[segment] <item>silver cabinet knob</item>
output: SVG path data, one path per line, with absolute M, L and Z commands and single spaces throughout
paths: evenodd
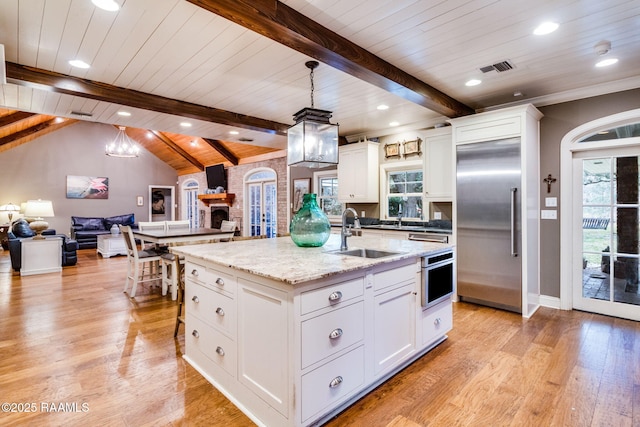
M 193 302 L 195 303 L 199 303 L 199 298 L 197 296 L 193 296 L 192 299 Z
M 199 338 L 199 333 L 198 331 L 194 329 L 192 332 L 192 336 L 196 337 L 194 338 Z
M 191 275 L 196 276 L 196 277 L 200 275 L 199 274 L 198 270 L 194 269 L 193 269 L 191 273 Z
M 332 339 L 336 339 L 343 335 L 343 330 L 340 328 L 336 328 L 329 334 L 329 338 Z
M 221 278 L 216 278 L 218 279 L 214 282 L 218 285 L 223 286 L 224 284 L 224 280 Z
M 436 318 L 434 321 L 434 325 L 437 326 L 441 324 L 441 318 Z
M 328 298 L 330 302 L 331 301 L 337 301 L 341 299 L 343 295 L 341 291 L 335 291 L 330 294 Z
M 225 314 L 224 310 L 220 307 L 218 307 L 215 312 L 217 312 L 215 313 L 221 316 L 224 316 Z
M 223 356 L 225 355 L 225 352 L 223 348 L 219 346 L 215 350 L 218 355 Z
M 338 376 L 331 380 L 331 381 L 329 385 L 330 388 L 335 388 L 339 386 L 343 381 L 343 377 L 339 376 Z

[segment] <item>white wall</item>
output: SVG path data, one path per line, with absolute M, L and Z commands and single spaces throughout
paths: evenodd
M 178 172 L 143 148 L 139 157 L 130 159 L 109 157 L 104 154 L 105 143 L 113 140 L 117 132 L 114 126 L 89 122 L 78 122 L 4 152 L 0 153 L 0 205 L 11 202 L 17 204 L 30 199 L 52 199 L 56 216 L 46 220 L 59 233 L 70 234 L 70 216 L 107 216 L 134 213 L 137 221 L 148 221 L 148 185 L 176 185 Z M 66 175 L 109 177 L 109 196 L 107 200 L 66 199 Z M 139 195 L 144 197 L 144 206 L 136 207 L 136 199 Z

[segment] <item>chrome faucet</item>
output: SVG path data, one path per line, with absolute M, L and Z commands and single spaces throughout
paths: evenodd
M 349 211 L 353 213 L 354 219 L 354 224 L 355 228 L 359 228 L 359 219 L 356 211 L 352 208 L 347 208 L 343 211 L 342 216 L 341 241 L 341 245 L 340 250 L 343 251 L 348 249 L 347 241 L 347 237 L 352 236 L 351 229 L 347 227 L 346 221 L 347 215 Z
M 399 204 L 398 212 L 397 216 L 398 222 L 398 228 L 401 228 L 402 226 L 402 215 L 403 217 L 402 208 L 402 204 Z

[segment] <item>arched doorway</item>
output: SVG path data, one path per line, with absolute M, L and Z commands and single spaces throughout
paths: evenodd
M 198 197 L 199 183 L 194 179 L 187 179 L 182 186 L 182 213 L 181 218 L 190 220 L 190 227 L 196 228 L 204 225 L 198 210 Z
M 561 145 L 561 205 L 563 210 L 561 218 L 561 309 L 577 309 L 636 320 L 640 320 L 640 295 L 638 287 L 640 252 L 639 242 L 640 232 L 640 181 L 639 177 L 640 151 L 640 109 L 602 118 L 585 124 L 568 133 L 563 139 Z
M 248 225 L 242 229 L 245 236 L 264 236 L 268 238 L 277 237 L 277 176 L 275 170 L 268 168 L 259 168 L 249 171 L 244 177 L 244 223 Z

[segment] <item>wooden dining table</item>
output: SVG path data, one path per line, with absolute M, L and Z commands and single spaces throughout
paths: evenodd
M 218 241 L 224 239 L 232 238 L 235 231 L 223 231 L 213 228 L 185 228 L 183 229 L 176 229 L 164 231 L 162 230 L 132 230 L 134 237 L 149 243 L 154 243 L 160 245 L 169 245 L 179 243 L 194 243 L 204 241 Z

